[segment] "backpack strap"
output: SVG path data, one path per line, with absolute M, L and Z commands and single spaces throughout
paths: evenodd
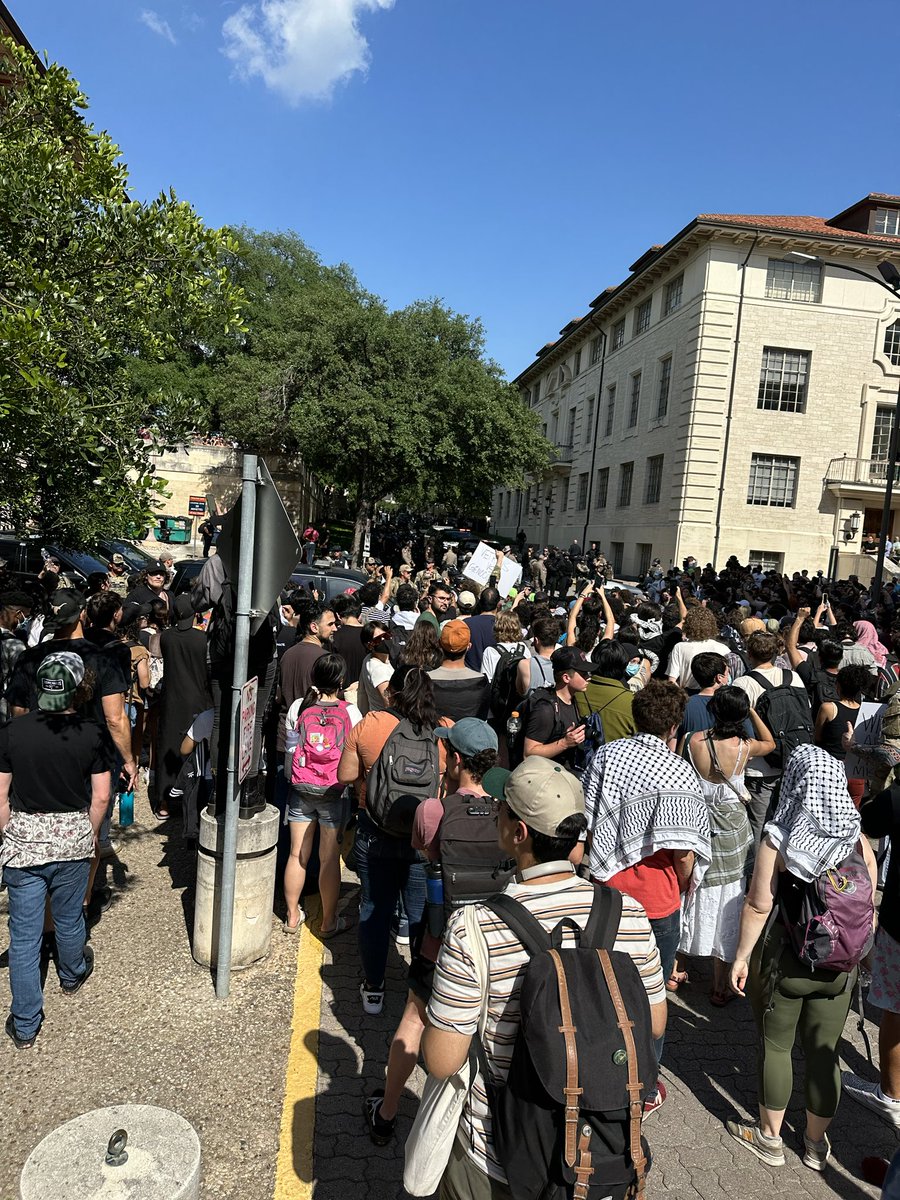
M 563 1090 L 565 1097 L 564 1124 L 564 1159 L 570 1169 L 575 1167 L 578 1144 L 580 1097 L 584 1089 L 578 1086 L 579 1080 L 577 1043 L 575 1038 L 576 1028 L 574 1024 L 564 966 L 559 952 L 554 948 L 549 951 L 557 974 L 561 1021 L 558 1031 L 564 1035 L 566 1055 L 566 1081 Z M 578 1200 L 587 1196 L 587 1187 L 593 1171 L 589 1155 L 585 1166 L 576 1171 L 576 1186 L 573 1195 Z
M 757 670 L 754 670 L 748 673 L 749 677 L 757 681 L 763 689 L 765 691 L 770 691 L 774 689 L 776 685 L 769 680 Z
M 617 936 L 622 914 L 622 893 L 615 889 L 595 884 L 593 901 L 590 913 L 582 934 L 580 943 L 584 948 L 612 950 Z
M 634 1023 L 629 1018 L 608 953 L 604 948 L 597 951 L 601 967 L 616 1014 L 617 1023 L 622 1034 L 627 1055 L 629 1106 L 629 1151 L 636 1173 L 636 1197 L 641 1197 L 644 1193 L 647 1164 L 641 1139 L 641 1122 L 643 1111 L 641 1096 L 643 1085 L 638 1076 L 638 1062 L 633 1030 Z
M 551 946 L 551 937 L 540 922 L 524 905 L 505 894 L 501 893 L 491 898 L 486 904 L 510 929 L 520 941 L 529 956 L 549 950 Z

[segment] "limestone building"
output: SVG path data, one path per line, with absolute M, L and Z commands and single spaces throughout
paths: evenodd
M 537 412 L 558 456 L 549 476 L 518 492 L 495 491 L 491 528 L 510 538 L 522 527 L 530 542 L 561 545 L 597 539 L 619 574 L 638 575 L 658 556 L 665 566 L 689 555 L 722 566 L 730 554 L 787 570 L 827 568 L 833 551 L 850 570 L 865 531 L 879 532 L 890 433 L 900 381 L 900 299 L 854 271 L 879 279 L 878 263 L 900 263 L 900 196 L 871 194 L 833 218 L 710 214 L 697 217 L 664 245 L 654 245 L 632 265 L 627 279 L 599 294 L 586 315 L 568 323 L 515 380 L 525 402 Z

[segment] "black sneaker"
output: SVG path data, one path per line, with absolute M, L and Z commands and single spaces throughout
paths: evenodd
M 84 951 L 86 968 L 84 973 L 74 984 L 68 985 L 61 983 L 61 990 L 66 995 L 71 996 L 76 994 L 91 975 L 94 969 L 94 954 L 93 950 L 90 946 L 86 945 Z
M 396 1119 L 386 1120 L 380 1116 L 380 1110 L 385 1090 L 378 1088 L 364 1099 L 364 1115 L 371 1139 L 376 1145 L 385 1146 L 390 1142 L 394 1134 Z
M 28 1038 L 22 1038 L 17 1035 L 13 1015 L 10 1013 L 7 1018 L 5 1024 L 5 1030 L 7 1034 L 11 1038 L 17 1050 L 25 1050 L 33 1047 L 36 1039 L 37 1033 Z

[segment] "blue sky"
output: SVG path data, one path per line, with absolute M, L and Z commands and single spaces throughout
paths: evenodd
M 665 241 L 699 212 L 836 213 L 869 191 L 900 192 L 893 142 L 900 96 L 891 75 L 897 0 L 860 0 L 853 8 L 828 0 L 616 4 L 598 0 L 145 0 L 6 0 L 34 47 L 70 68 L 91 100 L 90 118 L 120 143 L 139 199 L 171 186 L 212 224 L 246 224 L 261 229 L 295 229 L 327 262 L 348 261 L 366 286 L 396 306 L 437 294 L 453 308 L 483 318 L 489 352 L 511 377 L 606 285 L 618 282 L 649 244 Z

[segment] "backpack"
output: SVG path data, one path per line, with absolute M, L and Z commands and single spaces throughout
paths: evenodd
M 852 971 L 871 948 L 873 941 L 874 902 L 871 882 L 860 845 L 855 848 L 840 865 L 825 872 L 813 882 L 805 882 L 783 874 L 779 890 L 779 909 L 787 929 L 791 945 L 798 959 L 811 970 L 826 969 L 838 972 Z M 787 913 L 796 911 L 799 892 L 799 917 L 792 921 Z M 793 904 L 784 894 L 786 888 L 795 892 Z
M 491 683 L 490 712 L 492 717 L 504 723 L 515 709 L 519 708 L 520 700 L 516 687 L 518 665 L 526 656 L 524 644 L 520 643 L 512 650 L 498 645 L 499 660 L 494 671 Z
M 366 811 L 375 824 L 386 834 L 400 838 L 410 839 L 416 809 L 422 800 L 440 794 L 440 766 L 438 745 L 432 729 L 418 729 L 395 710 L 387 709 L 399 720 L 366 778 Z
M 346 702 L 340 701 L 336 704 L 313 703 L 300 711 L 296 726 L 298 742 L 292 758 L 291 784 L 306 791 L 320 794 L 337 789 L 337 770 L 346 739 L 352 727 Z
M 588 715 L 584 718 L 585 734 L 584 740 L 576 749 L 573 771 L 580 779 L 584 780 L 598 749 L 606 743 L 605 733 L 601 716 L 602 711 L 616 699 L 615 695 L 597 711 L 592 708 L 585 691 L 583 698 L 589 709 Z
M 874 698 L 880 700 L 886 700 L 900 678 L 900 664 L 894 655 L 888 655 L 885 664 L 877 668 L 877 675 L 874 679 L 875 686 L 874 691 Z
M 776 746 L 775 751 L 765 756 L 765 761 L 772 766 L 783 766 L 797 746 L 813 743 L 813 723 L 808 699 L 805 691 L 791 685 L 791 672 L 782 669 L 780 684 L 774 684 L 757 670 L 751 671 L 747 677 L 757 681 L 763 689 L 763 693 L 756 702 L 757 713 L 774 738 Z
M 821 666 L 818 654 L 814 651 L 809 651 L 807 659 L 810 671 L 810 678 L 806 685 L 811 708 L 811 714 L 814 719 L 823 703 L 835 703 L 838 699 L 838 693 L 836 681 L 836 675 L 829 672 Z
M 494 1151 L 508 1178 L 511 1193 L 518 1200 L 619 1200 L 642 1193 L 650 1152 L 640 1133 L 643 1102 L 656 1089 L 657 1071 L 648 998 L 637 967 L 629 955 L 613 950 L 623 907 L 620 892 L 597 885 L 589 919 L 583 931 L 567 917 L 549 934 L 527 908 L 503 893 L 486 906 L 506 923 L 530 956 L 521 980 L 519 1024 L 505 1087 L 494 1086 L 482 1047 L 478 1056 L 491 1110 Z M 574 929 L 578 945 L 562 947 L 563 927 Z
M 502 857 L 497 844 L 497 827 L 491 797 L 457 793 L 442 798 L 443 814 L 440 826 L 440 851 L 445 919 L 449 919 L 452 910 L 464 904 L 485 901 L 503 890 L 514 873 L 514 863 Z
M 565 734 L 565 727 L 559 715 L 559 702 L 554 687 L 532 689 L 519 703 L 520 725 L 519 731 L 512 742 L 508 742 L 509 764 L 512 770 L 524 760 L 525 730 L 528 716 L 538 704 L 548 703 L 554 705 L 554 722 L 550 740 L 557 740 Z

